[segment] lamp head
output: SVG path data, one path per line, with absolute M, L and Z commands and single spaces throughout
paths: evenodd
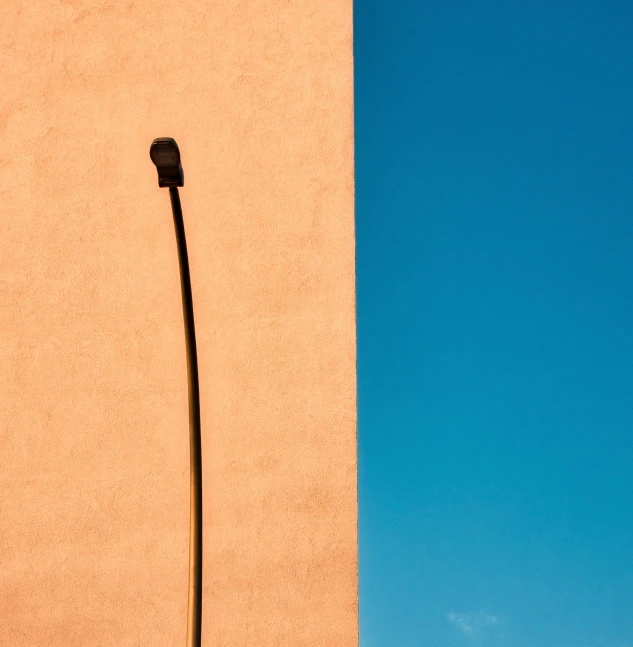
M 184 175 L 180 159 L 180 153 L 175 139 L 163 137 L 155 139 L 150 146 L 150 156 L 153 163 L 157 166 L 159 187 L 182 187 L 184 184 Z

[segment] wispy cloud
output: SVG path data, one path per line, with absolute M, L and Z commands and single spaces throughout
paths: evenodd
M 479 630 L 499 624 L 498 617 L 485 611 L 473 612 L 460 612 L 450 611 L 447 615 L 447 620 L 453 624 L 466 636 L 472 636 Z

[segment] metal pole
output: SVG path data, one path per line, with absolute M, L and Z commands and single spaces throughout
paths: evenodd
M 187 363 L 189 412 L 190 466 L 190 538 L 189 561 L 188 618 L 187 627 L 187 647 L 201 647 L 202 585 L 202 481 L 200 403 L 197 356 L 190 274 L 182 211 L 177 187 L 169 187 L 178 250 L 181 284 Z

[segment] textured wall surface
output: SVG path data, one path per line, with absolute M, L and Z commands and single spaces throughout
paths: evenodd
M 200 369 L 204 504 L 203 645 L 224 646 L 357 646 L 357 535 L 352 0 L 183 0 L 176 2 L 89 0 L 4 0 L 0 28 L 0 132 L 0 646 L 168 646 L 185 644 L 188 564 L 189 466 L 186 364 L 176 244 L 167 189 L 159 189 L 148 151 L 154 137 L 173 136 L 181 148 L 186 185 L 180 190 L 189 250 Z

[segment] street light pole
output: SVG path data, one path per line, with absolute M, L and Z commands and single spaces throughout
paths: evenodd
M 189 413 L 190 469 L 190 533 L 187 647 L 201 647 L 202 585 L 202 484 L 200 402 L 196 342 L 191 285 L 187 250 L 182 212 L 178 189 L 184 185 L 184 175 L 180 161 L 180 153 L 175 140 L 168 138 L 158 138 L 153 141 L 150 148 L 150 156 L 157 168 L 159 179 L 159 187 L 169 187 L 177 244 L 179 261 L 187 362 Z

